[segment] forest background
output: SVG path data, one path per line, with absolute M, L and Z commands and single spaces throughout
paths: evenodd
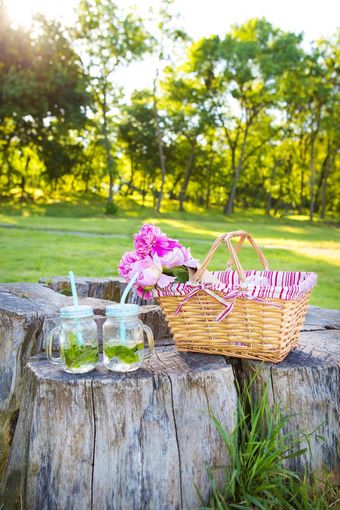
M 273 250 L 288 248 L 290 241 L 299 243 L 297 267 L 307 253 L 315 267 L 326 263 L 324 289 L 316 302 L 335 306 L 335 297 L 328 301 L 329 292 L 337 291 L 334 273 L 338 265 L 335 253 L 339 239 L 337 220 L 340 210 L 339 173 L 340 119 L 339 90 L 339 32 L 307 45 L 302 34 L 283 30 L 263 18 L 250 19 L 242 24 L 232 26 L 223 36 L 214 34 L 194 40 L 186 33 L 169 0 L 155 3 L 153 11 L 143 16 L 109 0 L 80 0 L 72 26 L 39 15 L 29 27 L 15 24 L 8 15 L 4 1 L 0 0 L 0 217 L 2 258 L 6 255 L 1 276 L 3 280 L 34 279 L 43 272 L 64 270 L 64 264 L 42 265 L 42 245 L 51 245 L 61 224 L 63 232 L 87 231 L 98 234 L 97 244 L 102 246 L 101 234 L 131 235 L 142 219 L 165 222 L 168 233 L 179 237 L 185 233 L 192 245 L 201 237 L 197 250 L 202 255 L 214 235 L 237 226 L 255 227 L 261 238 L 271 241 Z M 116 79 L 123 69 L 148 56 L 153 58 L 153 76 L 150 88 L 134 89 L 131 79 L 124 87 Z M 49 231 L 50 239 L 20 237 L 24 228 Z M 18 247 L 31 243 L 25 254 L 29 265 L 18 271 Z M 294 267 L 287 253 L 276 260 L 277 264 Z M 78 239 L 73 248 L 64 246 L 63 256 L 76 248 L 82 258 L 81 243 Z M 113 270 L 99 263 L 97 276 Z M 75 269 L 89 275 L 89 269 L 80 263 Z M 110 265 L 118 261 L 119 254 L 115 247 Z M 273 236 L 281 238 L 281 245 L 273 244 Z M 80 218 L 87 218 L 87 228 L 81 223 Z M 97 261 L 102 258 L 98 248 Z

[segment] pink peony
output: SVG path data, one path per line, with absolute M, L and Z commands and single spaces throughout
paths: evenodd
M 149 255 L 152 256 L 156 254 L 161 257 L 176 247 L 181 249 L 181 245 L 175 240 L 169 238 L 157 227 L 151 224 L 144 224 L 140 231 L 135 235 L 134 240 L 134 246 L 137 253 L 140 257 L 144 257 Z
M 126 280 L 128 281 L 130 280 L 132 276 L 131 271 L 132 273 L 132 265 L 139 260 L 139 256 L 134 252 L 126 252 L 123 256 L 118 267 L 119 272 L 122 277 Z
M 164 256 L 160 257 L 161 262 L 163 266 L 170 269 L 176 267 L 182 266 L 186 266 L 196 268 L 198 263 L 198 261 L 192 258 L 190 253 L 190 249 L 187 249 L 183 247 L 180 248 L 176 247 L 171 251 L 167 252 Z
M 141 260 L 137 260 L 132 266 L 131 276 L 137 272 L 140 273 L 136 281 L 137 286 L 147 290 L 149 290 L 157 285 L 162 288 L 167 286 L 175 280 L 175 277 L 171 277 L 163 274 L 163 268 L 159 258 L 156 253 L 153 257 L 148 256 Z
M 183 247 L 181 248 L 184 256 L 184 261 L 183 265 L 187 267 L 196 268 L 198 267 L 199 261 L 198 259 L 193 259 L 191 253 L 190 248 L 187 248 Z
M 168 273 L 173 274 L 175 268 L 183 268 L 183 266 L 190 268 L 197 268 L 198 264 L 198 260 L 192 258 L 190 248 L 186 248 L 179 244 L 176 240 L 169 238 L 156 226 L 149 224 L 145 224 L 135 236 L 134 241 L 135 252 L 126 252 L 120 262 L 118 267 L 120 275 L 127 281 L 130 281 L 134 275 L 138 274 L 135 284 L 138 295 L 147 299 L 151 296 L 151 290 L 156 286 L 163 288 L 174 282 L 177 278 L 163 273 L 163 270 Z M 182 282 L 184 277 L 177 272 L 177 276 Z

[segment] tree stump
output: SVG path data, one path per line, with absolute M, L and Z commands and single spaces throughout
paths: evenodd
M 215 429 L 208 420 L 206 395 L 212 398 L 213 411 L 230 426 L 229 417 L 222 413 L 234 410 L 235 392 L 230 365 L 220 357 L 191 354 L 176 355 L 173 350 L 161 349 L 146 369 L 125 377 L 97 371 L 86 376 L 74 377 L 62 373 L 39 359 L 28 362 L 32 356 L 43 351 L 43 337 L 56 323 L 60 307 L 71 304 L 71 298 L 39 284 L 0 284 L 0 494 L 6 494 L 6 510 L 12 508 L 32 509 L 34 500 L 43 508 L 73 508 L 67 503 L 77 496 L 79 503 L 77 509 L 92 508 L 87 499 L 90 492 L 94 508 L 116 508 L 110 505 L 115 496 L 141 501 L 156 498 L 154 508 L 162 508 L 162 498 L 174 498 L 169 508 L 187 508 L 196 495 L 194 487 L 196 482 L 203 496 L 207 497 L 209 486 L 204 470 L 204 463 L 219 464 L 221 459 L 215 455 L 216 445 L 221 445 Z M 259 370 L 260 377 L 269 383 L 271 402 L 279 402 L 285 414 L 293 415 L 288 427 L 293 431 L 309 432 L 321 425 L 311 443 L 312 456 L 308 452 L 298 463 L 291 461 L 289 466 L 325 479 L 324 468 L 339 482 L 339 401 L 340 311 L 309 307 L 299 346 L 283 363 L 276 365 L 238 360 L 233 360 L 234 375 L 239 379 L 249 378 L 255 367 Z M 120 279 L 87 279 L 78 280 L 85 303 L 94 307 L 99 327 L 104 319 L 105 297 L 119 299 L 124 286 Z M 157 308 L 144 308 L 143 320 L 154 330 L 156 344 L 163 347 L 172 343 L 164 317 Z M 71 430 L 79 432 L 82 449 L 72 450 L 72 436 L 67 432 L 66 421 L 72 424 Z M 39 500 L 33 480 L 37 474 L 41 488 L 47 483 L 46 500 Z M 64 277 L 46 283 L 63 293 L 69 284 Z M 106 452 L 104 438 L 109 428 L 116 431 Z M 105 503 L 103 493 L 106 484 L 113 490 Z M 119 458 L 126 467 L 125 471 L 117 477 Z M 138 426 L 129 421 L 141 414 Z M 131 436 L 139 449 L 129 448 Z M 71 475 L 67 475 L 67 466 L 73 466 Z M 254 396 L 260 392 L 259 385 L 254 388 Z M 43 457 L 39 458 L 39 440 Z M 177 451 L 177 469 L 173 459 Z M 165 485 L 163 473 L 170 481 Z M 84 436 L 84 423 L 89 434 Z M 43 419 L 47 425 L 40 429 Z M 160 437 L 169 437 L 163 443 Z M 130 491 L 129 479 L 134 489 Z
M 269 399 L 272 404 L 279 403 L 284 415 L 291 417 L 284 432 L 291 432 L 294 438 L 300 433 L 316 432 L 309 437 L 310 449 L 306 440 L 304 444 L 308 451 L 302 456 L 288 460 L 288 465 L 291 469 L 312 474 L 318 479 L 325 480 L 329 474 L 336 484 L 340 484 L 340 311 L 322 309 L 311 306 L 300 337 L 299 345 L 296 350 L 292 351 L 284 361 L 278 364 L 242 361 L 242 371 L 249 380 L 255 369 L 259 376 L 254 388 L 254 396 L 258 397 L 262 389 L 263 382 L 267 383 L 269 388 Z
M 209 414 L 210 409 L 230 432 L 233 425 L 236 406 L 236 392 L 232 367 L 221 356 L 206 356 L 198 354 L 177 354 L 173 347 L 158 347 L 156 352 L 146 363 L 145 368 L 125 375 L 111 373 L 103 368 L 81 376 L 67 374 L 40 357 L 29 362 L 25 372 L 26 390 L 22 399 L 20 415 L 13 442 L 10 460 L 5 480 L 4 501 L 6 510 L 22 508 L 32 510 L 77 509 L 116 510 L 169 509 L 192 509 L 202 505 L 198 492 L 206 503 L 209 499 L 210 487 L 205 464 L 219 466 L 227 463 L 227 452 Z
M 0 487 L 18 417 L 22 388 L 25 383 L 23 376 L 23 369 L 30 357 L 44 350 L 44 339 L 46 335 L 59 321 L 59 308 L 73 304 L 71 298 L 54 291 L 41 284 L 23 283 L 0 284 Z M 122 281 L 113 279 L 95 279 L 82 289 L 82 297 L 79 303 L 93 306 L 100 336 L 102 324 L 104 320 L 105 306 L 111 303 L 102 297 L 115 297 L 119 299 Z M 173 342 L 169 337 L 169 332 L 160 310 L 154 306 L 150 312 L 150 307 L 143 307 L 142 319 L 153 329 L 156 344 L 165 345 Z

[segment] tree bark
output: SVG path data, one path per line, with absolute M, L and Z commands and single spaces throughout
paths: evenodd
M 300 182 L 300 191 L 299 210 L 299 214 L 302 214 L 303 209 L 304 197 L 304 171 L 302 167 L 301 171 Z
M 311 194 L 310 201 L 310 219 L 312 222 L 314 217 L 315 195 L 315 140 L 314 136 L 312 136 L 310 152 L 310 196 Z
M 322 164 L 320 175 L 315 195 L 315 210 L 318 211 L 320 204 L 320 194 L 321 196 L 321 208 L 322 210 L 321 215 L 323 219 L 325 214 L 326 200 L 326 191 L 327 181 L 332 164 L 331 159 L 331 142 L 328 138 L 327 145 L 327 153 Z
M 207 190 L 205 204 L 207 210 L 209 210 L 210 206 L 210 202 L 211 186 L 211 171 L 208 170 L 207 186 Z
M 126 188 L 125 196 L 127 196 L 132 194 L 134 177 L 135 168 L 134 163 L 133 156 L 134 155 L 130 154 L 130 179 L 128 183 L 127 184 L 127 190 Z
M 206 499 L 209 485 L 204 477 L 204 463 L 223 464 L 218 448 L 219 442 L 215 429 L 208 420 L 208 402 L 217 416 L 228 417 L 235 394 L 229 365 L 221 357 L 192 354 L 177 355 L 172 349 L 157 350 L 156 365 L 126 376 L 108 374 L 100 370 L 84 376 L 71 377 L 38 358 L 24 369 L 30 357 L 42 350 L 44 335 L 56 324 L 59 308 L 70 304 L 72 298 L 53 292 L 43 284 L 0 284 L 0 489 L 6 500 L 5 509 L 83 508 L 80 503 L 99 500 L 98 508 L 114 508 L 112 502 L 115 497 L 123 504 L 126 498 L 132 498 L 132 510 L 138 497 L 138 504 L 152 498 L 165 498 L 173 494 L 178 505 L 168 505 L 169 508 L 193 508 L 198 506 L 194 484 L 202 488 Z M 235 363 L 234 372 L 239 379 L 251 374 L 254 367 L 260 369 L 260 376 L 270 384 L 270 399 L 280 403 L 285 414 L 293 415 L 288 428 L 294 433 L 311 431 L 320 425 L 317 436 L 312 437 L 312 455 L 307 452 L 298 464 L 289 465 L 325 479 L 324 467 L 336 481 L 340 471 L 337 461 L 340 457 L 338 435 L 339 421 L 340 311 L 309 307 L 299 346 L 279 365 L 242 361 Z M 125 284 L 118 278 L 76 278 L 78 294 L 86 298 L 83 303 L 93 306 L 96 314 L 103 314 L 106 303 L 103 298 L 119 301 Z M 158 309 L 145 309 L 143 319 L 153 328 L 157 344 L 161 345 L 165 335 L 166 322 Z M 50 278 L 44 282 L 60 292 L 70 288 L 66 278 Z M 168 508 L 160 505 L 161 499 L 155 499 L 155 508 Z M 175 488 L 171 494 L 166 475 Z
M 107 170 L 109 177 L 109 184 L 108 203 L 111 204 L 113 203 L 113 187 L 114 183 L 113 166 L 113 161 L 111 151 L 111 144 L 109 138 L 108 128 L 107 109 L 107 92 L 105 82 L 103 85 L 103 99 L 102 103 L 103 127 L 104 144 L 106 157 L 106 162 Z
M 163 197 L 163 193 L 166 177 L 166 160 L 164 152 L 164 146 L 161 132 L 159 123 L 159 119 L 157 103 L 157 86 L 158 70 L 154 81 L 153 92 L 153 107 L 155 127 L 157 144 L 158 148 L 160 165 L 161 171 L 161 184 L 157 200 L 156 211 L 159 214 L 161 210 L 161 205 Z
M 326 207 L 326 194 L 327 182 L 329 174 L 331 170 L 331 166 L 332 164 L 331 159 L 331 155 L 330 154 L 328 160 L 327 158 L 327 163 L 321 189 L 321 219 L 325 219 Z
M 239 178 L 240 174 L 242 170 L 245 154 L 246 144 L 248 133 L 249 125 L 248 123 L 245 129 L 241 148 L 241 152 L 237 166 L 233 168 L 233 177 L 230 192 L 226 203 L 225 204 L 223 212 L 226 216 L 232 214 L 233 210 L 235 196 Z
M 272 207 L 272 188 L 275 181 L 276 175 L 276 162 L 274 159 L 274 163 L 273 166 L 271 170 L 270 183 L 270 188 L 268 194 L 267 192 L 266 207 L 266 211 L 265 211 L 267 216 L 270 216 L 271 211 Z
M 21 508 L 35 510 L 58 508 L 72 509 L 111 508 L 136 510 L 169 508 L 178 510 L 196 508 L 202 505 L 197 488 L 204 502 L 208 503 L 211 491 L 206 465 L 222 465 L 229 461 L 226 448 L 211 419 L 211 411 L 230 432 L 233 426 L 236 408 L 236 391 L 232 367 L 223 357 L 178 353 L 172 348 L 156 348 L 156 354 L 145 363 L 145 368 L 130 374 L 112 374 L 103 369 L 79 377 L 68 374 L 41 358 L 31 359 L 25 371 L 26 385 L 7 475 L 4 501 L 6 510 Z
M 188 186 L 190 179 L 193 167 L 195 156 L 195 150 L 197 142 L 197 138 L 195 138 L 191 145 L 190 152 L 182 184 L 179 196 L 179 210 L 180 212 L 184 212 L 184 203 Z
M 336 484 L 340 484 L 340 452 L 339 429 L 340 407 L 340 354 L 339 350 L 340 330 L 324 329 L 331 327 L 332 317 L 329 326 L 323 319 L 323 309 L 315 309 L 306 321 L 300 340 L 298 348 L 294 351 L 282 362 L 276 365 L 269 363 L 260 363 L 253 361 L 243 361 L 243 368 L 249 379 L 256 370 L 259 376 L 254 389 L 254 397 L 259 397 L 261 393 L 261 386 L 263 382 L 267 383 L 269 388 L 269 398 L 272 405 L 279 404 L 284 416 L 291 416 L 284 432 L 292 434 L 292 439 L 296 438 L 300 433 L 309 433 L 316 431 L 309 439 L 310 449 L 306 440 L 303 446 L 307 448 L 306 453 L 300 457 L 290 459 L 286 462 L 289 468 L 298 472 L 312 474 L 319 480 L 324 480 L 329 474 Z M 339 312 L 333 311 L 334 315 L 340 316 Z
M 176 198 L 175 190 L 177 186 L 183 175 L 183 171 L 179 172 L 175 179 L 174 184 L 173 182 L 172 188 L 170 192 L 170 199 L 173 200 Z

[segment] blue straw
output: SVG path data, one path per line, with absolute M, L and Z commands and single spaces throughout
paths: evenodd
M 70 283 L 72 295 L 73 300 L 73 304 L 74 306 L 78 306 L 78 298 L 76 288 L 74 275 L 73 271 L 70 271 L 69 274 Z
M 138 271 L 137 273 L 135 273 L 126 287 L 122 295 L 120 302 L 120 304 L 125 304 L 125 303 L 127 296 L 131 289 L 137 279 L 139 275 Z
M 128 294 L 133 286 L 139 275 L 138 271 L 137 273 L 135 273 L 126 287 L 122 295 L 120 302 L 121 305 L 124 305 Z M 120 340 L 122 343 L 126 343 L 126 332 L 124 322 L 122 319 L 120 322 Z M 124 313 L 122 309 L 122 316 L 123 314 Z
M 73 271 L 70 271 L 69 274 L 70 284 L 72 293 L 73 305 L 75 306 L 79 306 L 78 298 L 76 288 L 74 275 Z M 80 329 L 79 323 L 77 320 L 77 339 L 79 344 L 82 345 L 84 344 L 83 338 Z

